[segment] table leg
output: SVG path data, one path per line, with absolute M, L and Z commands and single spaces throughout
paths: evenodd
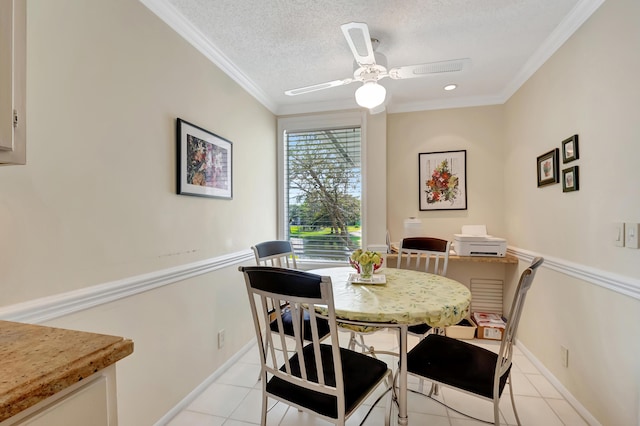
M 408 325 L 401 325 L 399 329 L 399 381 L 398 404 L 399 409 L 398 418 L 398 425 L 408 425 L 407 402 L 407 347 Z

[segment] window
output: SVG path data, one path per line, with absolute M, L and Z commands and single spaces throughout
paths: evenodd
M 281 198 L 282 216 L 282 238 L 291 241 L 298 256 L 303 259 L 345 261 L 353 250 L 361 247 L 361 202 L 362 198 L 361 135 L 360 123 L 340 126 L 337 125 L 312 129 L 306 128 L 314 124 L 310 123 L 281 131 L 283 194 Z

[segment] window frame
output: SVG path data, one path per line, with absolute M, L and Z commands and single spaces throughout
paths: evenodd
M 366 119 L 362 112 L 354 111 L 345 111 L 347 112 L 284 117 L 278 118 L 277 129 L 278 134 L 277 141 L 277 220 L 277 234 L 279 239 L 285 239 L 288 221 L 285 215 L 285 196 L 286 192 L 285 165 L 285 132 L 302 132 L 312 130 L 318 130 L 349 127 L 360 127 L 361 137 L 361 209 L 360 214 L 362 234 L 361 239 L 361 247 L 366 247 L 367 238 L 366 233 L 366 202 L 365 198 L 366 192 L 366 175 L 367 171 L 366 160 Z M 326 260 L 300 259 L 297 264 L 303 268 L 305 264 L 311 267 L 319 267 L 323 265 L 332 266 L 341 265 L 345 262 Z

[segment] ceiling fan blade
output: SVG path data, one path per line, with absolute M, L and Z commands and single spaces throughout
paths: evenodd
M 343 24 L 341 28 L 346 39 L 357 63 L 361 66 L 368 65 L 376 65 L 370 34 L 366 23 L 350 22 L 352 23 Z
M 332 81 L 299 88 L 288 90 L 284 93 L 289 96 L 293 96 L 312 92 L 349 84 L 355 80 L 351 78 L 347 78 L 345 79 Z
M 403 79 L 421 77 L 428 75 L 463 71 L 471 65 L 471 60 L 467 58 L 460 59 L 420 64 L 397 67 L 392 68 L 388 72 L 389 77 L 393 79 Z

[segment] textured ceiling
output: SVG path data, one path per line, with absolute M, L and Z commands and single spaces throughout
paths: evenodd
M 361 82 L 293 97 L 284 95 L 284 90 L 351 77 L 353 72 L 353 57 L 340 28 L 341 24 L 354 21 L 367 23 L 372 37 L 380 40 L 378 51 L 386 55 L 389 67 L 464 58 L 471 58 L 471 68 L 458 73 L 403 80 L 382 79 L 381 83 L 387 88 L 387 108 L 390 112 L 502 103 L 582 24 L 604 0 L 299 0 L 140 0 L 202 51 L 274 113 L 283 114 L 357 107 L 353 94 Z M 443 85 L 456 82 L 458 90 L 445 93 Z

